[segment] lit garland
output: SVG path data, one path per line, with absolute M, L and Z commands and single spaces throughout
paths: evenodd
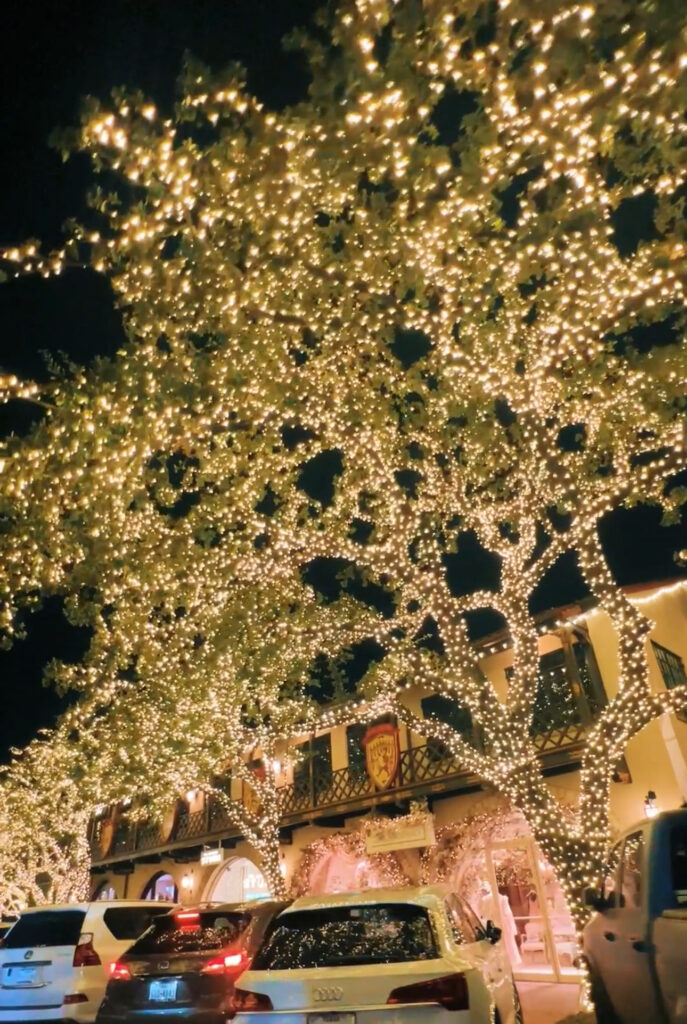
M 438 0 L 430 6 L 385 0 L 344 0 L 328 25 L 337 57 L 320 41 L 301 39 L 314 70 L 310 101 L 276 115 L 248 96 L 240 79 L 189 66 L 178 114 L 169 120 L 136 94 L 116 93 L 111 109 L 89 108 L 78 146 L 142 198 L 134 205 L 96 195 L 100 228 L 77 227 L 63 250 L 45 255 L 33 241 L 1 253 L 10 274 L 58 274 L 89 251 L 89 264 L 111 280 L 132 339 L 116 360 L 42 387 L 3 378 L 1 394 L 45 401 L 46 418 L 27 439 L 3 443 L 0 497 L 0 624 L 10 640 L 18 631 L 17 611 L 41 594 L 66 594 L 68 616 L 95 629 L 84 665 L 53 669 L 58 684 L 97 694 L 114 722 L 125 721 L 120 681 L 128 672 L 150 688 L 140 708 L 154 708 L 157 679 L 177 737 L 191 738 L 193 692 L 221 692 L 223 713 L 236 715 L 242 691 L 277 708 L 280 659 L 291 650 L 330 655 L 368 635 L 388 652 L 367 674 L 359 700 L 317 719 L 303 689 L 305 657 L 290 679 L 305 717 L 273 714 L 283 741 L 302 720 L 313 729 L 393 709 L 410 728 L 446 743 L 452 755 L 522 809 L 545 856 L 554 865 L 578 925 L 585 919 L 581 890 L 598 876 L 607 838 L 611 767 L 629 739 L 652 718 L 685 702 L 685 692 L 651 693 L 644 644 L 652 623 L 614 585 L 598 541 L 597 523 L 611 509 L 645 500 L 676 516 L 685 490 L 665 483 L 684 466 L 685 185 L 686 15 L 654 5 L 503 0 L 491 11 L 473 0 Z M 619 690 L 591 731 L 582 769 L 579 818 L 570 826 L 541 774 L 529 734 L 538 676 L 538 632 L 527 613 L 529 597 L 562 554 L 574 550 L 590 588 L 617 628 L 620 665 Z M 359 586 L 382 584 L 393 596 L 393 614 L 384 619 L 347 601 L 317 602 L 303 579 L 302 566 L 316 558 L 342 559 L 357 568 Z M 513 673 L 505 701 L 486 678 L 467 634 L 465 615 L 484 607 L 501 613 L 512 637 Z M 500 561 L 500 590 L 453 596 L 445 566 L 461 543 L 459 531 L 471 531 Z M 444 725 L 419 719 L 403 704 L 403 687 L 413 683 L 459 699 L 486 740 L 480 751 Z M 654 205 L 655 238 L 621 255 L 614 238 L 615 211 L 645 194 Z M 304 493 L 303 466 L 332 451 L 340 456 L 329 502 Z M 630 329 L 671 319 L 676 342 L 641 354 L 626 339 Z M 103 774 L 123 781 L 132 750 L 112 742 Z M 428 616 L 437 623 L 444 654 L 433 654 L 413 644 Z M 138 734 L 137 761 L 153 779 L 161 743 Z M 218 135 L 211 144 L 179 143 L 180 125 Z M 255 638 L 272 639 L 263 671 L 255 671 Z M 273 834 L 277 803 L 257 785 L 269 811 Z M 253 737 L 271 751 L 272 726 Z M 451 137 L 436 132 L 453 108 Z

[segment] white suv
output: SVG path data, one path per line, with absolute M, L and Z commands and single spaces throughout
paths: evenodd
M 0 942 L 0 1024 L 26 1024 L 30 1022 L 88 1024 L 94 1021 L 105 991 L 111 965 L 146 930 L 154 916 L 167 912 L 175 904 L 119 900 L 89 902 L 40 907 L 24 911 Z

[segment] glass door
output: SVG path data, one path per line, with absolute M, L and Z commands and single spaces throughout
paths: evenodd
M 484 886 L 479 911 L 483 919 L 492 918 L 501 927 L 506 948 L 516 978 L 521 980 L 562 981 L 578 982 L 580 974 L 574 963 L 577 953 L 574 929 L 562 892 L 551 867 L 538 853 L 532 838 L 522 838 L 493 842 L 487 849 L 488 886 Z

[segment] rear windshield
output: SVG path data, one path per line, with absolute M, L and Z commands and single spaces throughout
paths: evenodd
M 80 910 L 42 910 L 23 915 L 3 937 L 3 947 L 9 949 L 44 946 L 76 946 L 82 928 L 85 912 Z
M 337 906 L 324 909 L 298 911 L 285 914 L 278 919 L 274 930 L 253 962 L 253 970 L 281 970 L 299 968 L 331 967 L 358 964 L 393 963 L 435 959 L 438 955 L 435 939 L 427 910 L 417 905 L 392 903 L 356 906 Z
M 150 906 L 148 907 L 112 907 L 107 909 L 103 916 L 104 922 L 115 939 L 120 940 L 134 940 L 143 934 L 150 925 L 153 919 L 167 912 L 167 908 Z
M 687 826 L 681 824 L 671 829 L 671 859 L 672 883 L 675 899 L 679 907 L 687 905 Z
M 156 919 L 129 951 L 129 955 L 166 954 L 200 952 L 219 949 L 234 944 L 250 922 L 250 915 L 243 913 L 235 913 L 224 911 L 205 911 L 194 915 L 186 912 L 167 914 Z

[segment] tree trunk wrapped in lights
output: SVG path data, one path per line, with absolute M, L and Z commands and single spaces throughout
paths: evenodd
M 47 255 L 33 241 L 2 253 L 7 272 L 56 274 L 82 257 L 111 281 L 131 339 L 118 357 L 41 386 L 4 377 L 3 394 L 44 402 L 44 420 L 27 439 L 8 439 L 1 453 L 0 620 L 10 641 L 18 629 L 17 612 L 41 594 L 66 594 L 68 616 L 95 631 L 85 667 L 54 669 L 59 683 L 107 693 L 123 675 L 171 677 L 191 691 L 205 650 L 251 664 L 251 632 L 215 614 L 228 600 L 240 619 L 269 622 L 269 594 L 289 594 L 298 610 L 274 628 L 272 668 L 307 627 L 332 657 L 345 643 L 354 598 L 380 610 L 367 634 L 386 654 L 362 684 L 422 734 L 438 736 L 462 762 L 520 806 L 582 921 L 581 890 L 598 872 L 608 831 L 609 782 L 615 758 L 638 728 L 687 697 L 650 692 L 645 649 L 650 624 L 619 591 L 598 540 L 598 524 L 617 507 L 652 502 L 674 520 L 686 493 L 673 477 L 685 467 L 685 105 L 687 101 L 687 14 L 668 2 L 557 1 L 345 0 L 303 44 L 314 76 L 307 103 L 274 113 L 249 96 L 236 69 L 222 75 L 189 65 L 176 115 L 169 119 L 137 94 L 115 93 L 111 107 L 89 106 L 77 143 L 112 180 L 135 187 L 136 205 L 100 191 L 94 198 L 100 227 L 77 226 L 63 249 Z M 540 772 L 530 732 L 538 685 L 538 634 L 526 610 L 533 595 L 568 551 L 618 632 L 619 688 L 588 735 L 577 824 L 569 826 Z M 467 621 L 485 608 L 497 613 L 513 639 L 513 668 L 505 700 L 485 676 L 469 640 Z M 480 750 L 446 727 L 407 717 L 398 678 L 434 689 L 467 707 L 486 742 Z M 485 583 L 462 557 L 469 546 L 491 557 Z M 438 650 L 428 652 L 420 642 L 428 622 L 435 624 Z M 244 610 L 230 598 L 236 580 L 246 596 Z M 178 713 L 177 733 L 187 736 L 188 714 Z

